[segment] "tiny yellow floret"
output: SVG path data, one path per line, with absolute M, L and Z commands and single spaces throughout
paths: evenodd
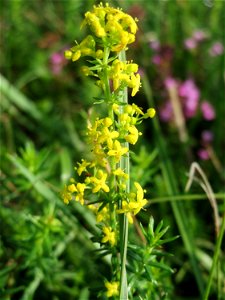
M 107 289 L 106 296 L 109 297 L 118 296 L 119 294 L 119 282 L 105 282 L 105 286 Z
M 102 243 L 106 243 L 108 242 L 113 246 L 115 245 L 116 241 L 116 237 L 115 233 L 112 229 L 111 227 L 104 226 L 102 230 L 104 234 L 104 237 L 102 239 Z

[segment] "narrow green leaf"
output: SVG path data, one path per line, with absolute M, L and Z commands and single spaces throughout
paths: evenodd
M 61 149 L 60 154 L 61 172 L 61 182 L 65 184 L 69 179 L 71 175 L 72 171 L 72 165 L 71 157 L 70 153 L 67 148 L 66 149 L 65 147 Z
M 174 273 L 174 271 L 168 266 L 162 263 L 158 262 L 153 262 L 151 261 L 147 264 L 150 266 L 162 269 L 167 271 L 171 273 Z
M 40 120 L 43 118 L 42 114 L 37 108 L 33 102 L 29 99 L 22 93 L 11 84 L 9 82 L 4 76 L 0 74 L 0 93 L 2 93 L 6 96 L 9 101 L 18 107 L 18 108 L 27 113 L 35 119 Z

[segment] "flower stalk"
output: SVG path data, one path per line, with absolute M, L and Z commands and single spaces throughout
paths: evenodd
M 120 225 L 120 240 L 121 266 L 120 287 L 120 299 L 128 299 L 127 277 L 126 270 L 127 249 L 128 237 L 128 220 L 125 214 L 122 214 L 119 219 Z M 125 172 L 129 177 L 130 175 L 130 163 L 129 150 L 128 151 L 127 156 L 122 157 L 120 163 L 120 168 L 125 171 Z M 128 97 L 127 88 L 125 87 L 122 92 L 121 95 L 121 102 L 125 104 L 128 104 Z M 119 57 L 120 61 L 126 62 L 126 54 L 124 50 L 119 53 Z M 129 178 L 126 182 L 126 187 L 125 189 L 127 193 L 130 193 L 130 181 Z M 129 143 L 124 141 L 123 146 L 128 148 L 129 149 Z M 119 205 L 120 210 L 122 207 L 122 201 L 120 200 Z M 123 113 L 123 105 L 119 108 L 121 109 L 121 113 Z
M 155 111 L 152 107 L 145 112 L 134 103 L 128 105 L 128 88 L 130 88 L 132 98 L 137 93 L 140 87 L 140 76 L 138 72 L 138 65 L 131 61 L 127 61 L 125 52 L 130 44 L 135 41 L 135 36 L 137 29 L 137 21 L 121 10 L 109 6 L 100 4 L 99 6 L 94 6 L 93 11 L 86 13 L 83 25 L 88 27 L 90 34 L 80 43 L 65 52 L 66 58 L 76 61 L 83 57 L 89 57 L 82 69 L 84 75 L 94 77 L 103 95 L 99 103 L 107 106 L 108 114 L 103 117 L 99 117 L 93 122 L 89 122 L 87 129 L 87 135 L 88 143 L 91 147 L 92 156 L 90 160 L 82 159 L 75 168 L 76 176 L 70 180 L 70 184 L 66 185 L 62 193 L 62 198 L 66 204 L 74 200 L 85 206 L 95 214 L 97 226 L 100 230 L 100 234 L 94 237 L 94 241 L 99 243 L 104 253 L 111 253 L 112 273 L 110 282 L 105 282 L 106 291 L 102 292 L 108 297 L 113 297 L 117 299 L 128 299 L 128 288 L 126 267 L 128 239 L 128 223 L 133 224 L 133 217 L 148 203 L 144 196 L 144 191 L 138 182 L 130 183 L 130 176 L 129 147 L 136 144 L 141 134 L 136 127 L 145 119 L 154 117 Z

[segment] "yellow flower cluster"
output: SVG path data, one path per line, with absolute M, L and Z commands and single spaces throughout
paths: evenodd
M 128 220 L 132 225 L 133 221 L 133 218 L 131 217 L 139 213 L 140 210 L 146 205 L 148 201 L 145 199 L 144 198 L 144 191 L 141 186 L 138 182 L 134 182 L 135 188 L 136 186 L 137 192 L 135 193 L 130 193 L 129 196 L 129 202 L 125 201 L 122 202 L 122 208 L 117 210 L 117 213 L 124 213 L 127 215 L 128 219 Z
M 129 148 L 123 145 L 127 142 L 132 145 L 136 144 L 138 138 L 141 134 L 135 125 L 139 124 L 145 118 L 154 116 L 154 109 L 149 109 L 146 113 L 139 107 L 135 104 L 128 104 L 123 106 L 123 110 L 121 111 L 118 104 L 114 103 L 112 106 L 113 118 L 107 117 L 95 120 L 93 124 L 89 124 L 87 134 L 88 142 L 91 146 L 93 158 L 89 161 L 83 159 L 77 163 L 76 172 L 79 178 L 78 183 L 72 178 L 70 184 L 63 189 L 62 196 L 66 205 L 73 199 L 79 202 L 83 205 L 86 204 L 96 215 L 96 221 L 105 224 L 103 232 L 104 236 L 101 243 L 108 243 L 113 247 L 116 242 L 116 233 L 111 230 L 110 223 L 110 202 L 114 206 L 118 213 L 126 213 L 130 223 L 132 223 L 132 216 L 136 215 L 146 204 L 148 200 L 144 199 L 144 193 L 139 183 L 135 182 L 136 192 L 126 193 L 125 189 L 127 180 L 129 180 L 129 176 L 124 170 L 120 168 L 119 163 L 122 157 L 127 155 Z M 103 208 L 101 203 L 91 204 L 93 194 L 99 194 L 105 204 Z M 118 210 L 118 203 L 113 199 L 118 199 L 118 195 L 122 195 L 123 199 L 122 203 L 122 207 Z M 110 198 L 106 195 L 110 194 Z
M 129 44 L 134 43 L 137 30 L 137 21 L 121 10 L 100 3 L 98 6 L 94 6 L 93 10 L 86 13 L 83 25 L 88 27 L 89 35 L 70 49 L 65 52 L 65 57 L 74 62 L 87 55 L 92 58 L 82 68 L 83 75 L 95 77 L 96 83 L 102 90 L 104 95 L 99 102 L 104 101 L 108 108 L 107 116 L 88 123 L 87 130 L 87 139 L 91 149 L 91 155 L 89 160 L 82 159 L 75 168 L 76 172 L 75 178 L 71 178 L 70 183 L 63 188 L 62 197 L 66 204 L 73 200 L 78 201 L 81 205 L 85 205 L 95 214 L 100 232 L 95 238 L 101 245 L 103 249 L 110 250 L 114 256 L 123 246 L 125 250 L 127 242 L 127 220 L 133 224 L 133 218 L 147 203 L 141 185 L 137 182 L 130 186 L 129 169 L 129 145 L 135 145 L 142 134 L 137 127 L 144 119 L 153 118 L 156 112 L 152 107 L 145 112 L 135 104 L 127 104 L 125 94 L 126 88 L 131 88 L 131 96 L 135 96 L 141 86 L 138 65 L 132 61 L 125 61 L 125 55 L 119 52 L 126 50 Z M 105 282 L 107 297 L 115 297 L 119 295 L 119 281 Z M 117 262 L 118 266 L 125 264 L 126 260 L 125 256 L 121 255 Z M 124 277 L 124 270 L 122 267 L 120 277 L 122 284 Z M 120 218 L 120 214 L 124 215 L 128 218 Z M 114 279 L 119 279 L 114 273 Z
M 129 15 L 123 12 L 122 10 L 111 7 L 107 4 L 104 7 L 101 3 L 99 6 L 94 6 L 93 11 L 85 13 L 85 19 L 82 25 L 87 25 L 93 35 L 89 35 L 79 44 L 66 51 L 65 54 L 66 58 L 71 59 L 74 61 L 78 60 L 82 56 L 90 56 L 98 58 L 102 58 L 103 54 L 102 48 L 106 46 L 108 47 L 110 51 L 119 52 L 127 48 L 127 45 L 133 43 L 135 40 L 135 35 L 137 31 L 137 27 L 136 20 Z M 99 41 L 98 42 L 97 48 L 95 41 Z
M 122 88 L 127 87 L 132 88 L 132 92 L 131 96 L 133 96 L 138 92 L 140 85 L 140 75 L 137 73 L 138 69 L 138 65 L 134 63 L 123 62 L 118 59 L 117 59 L 113 61 L 111 69 L 109 74 L 109 78 L 112 79 L 114 92 L 115 91 L 119 88 L 124 89 Z
M 118 53 L 127 48 L 127 45 L 134 42 L 137 29 L 136 21 L 129 15 L 123 12 L 122 10 L 113 8 L 108 5 L 104 6 L 101 4 L 98 6 L 94 6 L 93 11 L 86 13 L 83 25 L 87 25 L 91 32 L 80 44 L 77 44 L 70 49 L 65 51 L 65 57 L 75 62 L 84 56 L 89 56 L 95 59 L 99 66 L 83 66 L 81 70 L 85 76 L 93 76 L 99 79 L 96 83 L 101 87 L 103 84 L 102 78 L 105 71 L 105 63 L 104 58 L 108 58 L 107 56 L 110 52 L 114 52 Z M 118 92 L 125 87 L 128 87 L 132 89 L 132 96 L 134 96 L 138 91 L 140 87 L 140 76 L 138 73 L 138 64 L 126 62 L 125 63 L 114 57 L 111 61 L 111 66 L 109 63 L 107 67 L 108 78 L 112 80 L 113 84 L 113 89 Z
M 131 96 L 135 95 L 140 87 L 140 76 L 138 72 L 138 65 L 130 61 L 124 62 L 118 59 L 120 51 L 125 50 L 130 43 L 134 42 L 137 29 L 136 20 L 119 9 L 101 5 L 93 7 L 93 11 L 86 13 L 83 26 L 88 26 L 90 33 L 83 41 L 65 52 L 66 58 L 76 61 L 84 56 L 92 56 L 91 66 L 83 66 L 83 72 L 88 76 L 95 76 L 99 85 L 103 90 L 105 97 L 105 101 L 108 105 L 109 113 L 107 117 L 97 119 L 87 126 L 87 135 L 88 143 L 91 147 L 92 158 L 88 161 L 83 159 L 76 165 L 76 179 L 72 179 L 69 185 L 65 186 L 61 196 L 67 205 L 71 200 L 77 201 L 82 205 L 86 205 L 95 215 L 101 229 L 100 243 L 107 244 L 111 247 L 115 247 L 117 243 L 118 214 L 125 214 L 131 224 L 133 221 L 133 217 L 146 205 L 147 201 L 144 197 L 144 191 L 137 181 L 129 192 L 127 188 L 129 179 L 128 169 L 123 169 L 121 162 L 127 158 L 129 153 L 129 145 L 135 145 L 142 133 L 138 131 L 137 127 L 144 119 L 154 117 L 155 111 L 152 107 L 145 112 L 135 104 L 120 104 L 121 92 L 127 87 L 132 89 Z M 108 283 L 108 296 L 117 295 L 117 284 Z M 111 82 L 111 93 L 109 82 Z M 114 52 L 112 57 L 110 52 Z
M 123 12 L 122 10 L 110 7 L 107 2 L 105 8 L 101 2 L 100 5 L 94 7 L 92 12 L 87 12 L 85 15 L 85 19 L 82 25 L 88 25 L 91 31 L 97 38 L 101 38 L 103 43 L 110 47 L 110 51 L 120 52 L 122 50 L 126 48 L 128 44 L 135 42 L 135 35 L 137 31 L 137 26 L 136 21 L 129 15 Z

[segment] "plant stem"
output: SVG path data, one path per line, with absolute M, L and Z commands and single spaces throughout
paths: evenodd
M 121 265 L 120 286 L 120 300 L 127 300 L 128 298 L 127 278 L 126 269 L 127 246 L 128 240 L 128 220 L 125 214 L 123 214 L 119 216 L 120 229 L 120 245 Z M 129 175 L 130 169 L 129 171 L 130 166 L 129 157 L 129 150 L 128 151 L 127 155 L 122 157 L 120 163 L 120 168 L 126 173 Z M 127 91 L 126 87 L 121 94 L 121 98 L 120 101 L 126 103 L 128 103 Z M 124 49 L 119 55 L 119 59 L 122 61 L 126 61 L 126 57 Z M 130 191 L 130 179 L 128 179 L 126 185 L 126 192 L 129 193 Z M 123 147 L 127 147 L 129 149 L 129 144 L 126 142 L 122 144 Z M 120 200 L 120 206 L 122 206 L 122 200 Z M 121 105 L 120 110 L 123 110 L 123 107 Z
M 106 102 L 109 102 L 111 100 L 111 96 L 109 83 L 107 71 L 108 64 L 108 60 L 110 52 L 109 48 L 105 47 L 104 51 L 103 62 L 103 68 L 104 66 L 103 74 L 104 90 L 105 95 L 106 99 Z

